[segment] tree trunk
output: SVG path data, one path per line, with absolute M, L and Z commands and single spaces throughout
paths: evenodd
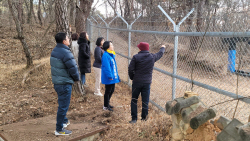
M 204 0 L 200 0 L 199 4 L 198 2 L 197 15 L 196 28 L 196 32 L 200 32 L 201 30 L 203 20 L 202 16 L 204 4 L 205 1 Z M 191 40 L 191 50 L 196 50 L 199 44 L 197 43 L 199 43 L 199 39 L 200 39 L 197 35 L 196 37 L 192 37 Z
M 30 8 L 28 13 L 27 22 L 28 24 L 32 24 L 32 14 L 33 4 L 33 0 L 30 0 Z
M 67 5 L 69 0 L 55 0 L 55 7 L 56 23 L 56 32 L 66 32 L 69 37 L 70 33 L 69 28 L 69 22 L 67 14 Z
M 67 7 L 69 0 L 55 0 L 55 8 L 56 24 L 56 31 L 59 32 L 66 32 L 69 38 L 71 37 L 69 27 L 69 23 L 68 16 Z M 85 94 L 83 86 L 82 86 L 80 81 L 76 83 L 74 83 L 73 88 L 76 92 L 77 93 L 81 94 L 81 95 Z
M 17 33 L 18 33 L 18 38 L 21 42 L 23 47 L 24 52 L 26 56 L 27 62 L 27 68 L 28 68 L 33 65 L 33 61 L 31 56 L 29 48 L 25 40 L 25 37 L 23 36 L 22 25 L 19 19 L 18 20 L 18 16 L 15 15 L 12 5 L 12 1 L 10 0 L 8 0 L 9 8 L 11 12 L 14 22 L 15 21 Z
M 43 24 L 42 21 L 41 8 L 41 0 L 39 0 L 38 11 L 37 12 L 39 23 L 42 27 Z
M 125 3 L 124 14 L 124 18 L 127 22 L 128 23 L 130 24 L 131 17 L 130 19 L 131 13 L 130 14 L 131 10 L 130 4 L 128 0 L 126 0 Z
M 187 19 L 187 23 L 188 27 L 187 30 L 188 32 L 192 32 L 192 28 L 191 30 L 192 27 L 194 14 L 192 13 Z M 190 37 L 190 48 L 191 50 L 195 50 L 196 48 L 196 43 L 197 45 L 196 41 L 196 38 L 194 37 Z M 190 12 L 191 10 L 194 6 L 194 0 L 187 0 L 187 2 L 186 6 L 188 6 L 186 13 Z
M 38 23 L 34 10 L 33 5 L 33 0 L 32 1 L 32 5 L 31 10 L 33 11 L 31 11 L 36 23 Z
M 91 10 L 91 7 L 93 3 L 93 0 L 80 0 L 80 7 L 77 8 L 76 13 L 76 17 L 75 21 L 76 31 L 78 33 L 82 32 L 86 30 L 85 25 L 87 24 L 85 24 L 87 17 L 88 17 Z
M 73 25 L 74 25 L 74 14 L 75 8 L 75 4 L 74 0 L 71 0 L 70 3 L 70 17 L 69 15 L 70 20 L 70 24 Z
M 48 1 L 48 13 L 49 21 L 50 23 L 54 21 L 55 19 L 55 12 L 53 10 L 53 6 L 55 1 L 54 0 L 52 1 Z
M 17 8 L 18 14 L 18 19 L 23 25 L 24 22 L 23 17 L 24 19 L 23 5 L 23 0 L 19 0 L 18 3 L 18 10 Z

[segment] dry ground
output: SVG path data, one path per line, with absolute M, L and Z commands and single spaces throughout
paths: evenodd
M 5 34 L 0 34 L 0 48 L 1 52 L 0 59 L 0 94 L 0 127 L 8 124 L 55 115 L 57 110 L 57 95 L 53 88 L 51 81 L 49 59 L 50 50 L 54 47 L 53 35 L 53 31 L 50 31 L 48 35 L 42 40 L 38 40 L 38 37 L 43 35 L 43 29 L 38 26 L 25 27 L 28 38 L 28 42 L 31 48 L 32 54 L 34 57 L 34 67 L 39 66 L 28 73 L 28 76 L 24 79 L 24 75 L 29 71 L 25 67 L 25 59 L 20 42 L 15 37 L 15 30 L 10 30 L 6 28 L 2 27 L 1 30 Z M 98 97 L 93 95 L 94 83 L 94 73 L 87 74 L 87 83 L 89 86 L 86 90 L 86 95 L 82 96 L 78 95 L 73 92 L 68 116 L 70 120 L 92 124 L 93 123 L 97 123 L 110 126 L 110 129 L 103 133 L 98 140 L 103 140 L 107 141 L 114 140 L 123 140 L 127 141 L 132 140 L 171 140 L 169 133 L 171 126 L 171 121 L 169 116 L 150 104 L 149 105 L 149 119 L 145 122 L 138 121 L 137 124 L 133 125 L 129 124 L 130 116 L 130 106 L 131 90 L 125 83 L 120 83 L 116 85 L 116 89 L 110 103 L 115 106 L 114 112 L 106 112 L 102 110 L 103 101 L 103 97 Z M 198 141 L 204 140 L 206 141 L 215 140 L 216 128 L 210 124 L 204 124 L 201 129 L 206 128 L 206 130 L 198 130 L 191 132 L 187 135 L 187 140 Z M 141 109 L 141 103 L 139 98 L 138 104 L 138 108 Z M 102 92 L 104 92 L 104 88 L 102 84 Z M 46 55 L 39 55 L 41 52 Z M 140 117 L 140 109 L 138 114 Z

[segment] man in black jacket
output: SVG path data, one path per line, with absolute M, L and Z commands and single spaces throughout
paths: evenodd
M 161 58 L 165 50 L 166 46 L 162 45 L 159 52 L 155 54 L 149 53 L 149 44 L 145 42 L 142 42 L 136 46 L 141 50 L 138 54 L 134 55 L 130 63 L 128 70 L 129 76 L 132 81 L 133 79 L 132 90 L 131 111 L 132 120 L 128 123 L 136 123 L 137 119 L 137 101 L 140 94 L 141 92 L 142 102 L 142 107 L 141 120 L 146 120 L 148 113 L 148 106 L 150 94 L 150 86 L 152 82 L 152 75 L 154 64 L 157 61 Z

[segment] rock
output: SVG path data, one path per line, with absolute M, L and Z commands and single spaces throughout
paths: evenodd
M 186 91 L 184 94 L 184 98 L 188 98 L 194 96 L 198 96 L 198 94 L 191 91 Z
M 184 139 L 184 135 L 181 130 L 180 128 L 174 128 L 174 126 L 171 130 L 171 134 L 173 139 L 176 140 L 180 140 Z
M 165 106 L 166 112 L 168 115 L 172 115 L 174 113 L 173 108 L 176 104 L 178 101 L 184 100 L 184 98 L 182 97 L 178 98 L 174 99 L 176 100 L 168 101 Z
M 191 105 L 192 106 L 182 109 L 181 112 L 182 118 L 184 123 L 189 123 L 192 118 L 196 116 L 207 109 L 205 107 L 200 101 L 199 103 Z
M 250 141 L 250 123 L 247 124 L 240 127 L 239 128 L 238 132 L 240 136 L 243 141 Z
M 216 116 L 216 112 L 215 109 L 208 109 L 204 111 L 196 116 L 190 120 L 190 127 L 193 129 L 197 129 L 198 127 L 206 122 L 211 119 L 215 117 Z
M 220 116 L 220 118 L 213 124 L 216 125 L 219 129 L 223 130 L 231 121 L 231 120 L 224 116 Z
M 182 100 L 177 101 L 177 102 L 173 108 L 174 113 L 179 113 L 181 109 L 188 107 L 194 104 L 199 103 L 199 98 L 196 96 L 195 96 Z
M 242 140 L 238 132 L 236 127 L 244 126 L 243 125 L 243 123 L 242 123 L 238 120 L 234 118 L 223 130 L 219 133 L 217 137 L 217 141 L 240 141 Z

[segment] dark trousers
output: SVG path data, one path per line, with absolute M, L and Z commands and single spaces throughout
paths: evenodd
M 104 100 L 104 107 L 108 107 L 109 106 L 109 102 L 112 95 L 115 89 L 115 84 L 111 84 L 109 85 L 105 85 L 105 89 Z
M 57 118 L 56 129 L 57 131 L 61 131 L 63 127 L 63 123 L 67 123 L 68 121 L 67 116 L 66 118 L 66 114 L 68 110 L 70 102 L 71 97 L 72 85 L 73 84 L 59 85 L 55 84 L 54 87 L 54 88 L 58 95 L 58 103 L 59 107 L 58 105 Z
M 142 108 L 141 119 L 144 120 L 145 120 L 148 114 L 148 106 L 150 94 L 150 85 L 152 84 L 148 83 L 133 83 L 132 86 L 132 93 L 131 108 L 131 112 L 132 120 L 137 120 L 137 104 L 138 98 L 141 92 L 142 102 Z

